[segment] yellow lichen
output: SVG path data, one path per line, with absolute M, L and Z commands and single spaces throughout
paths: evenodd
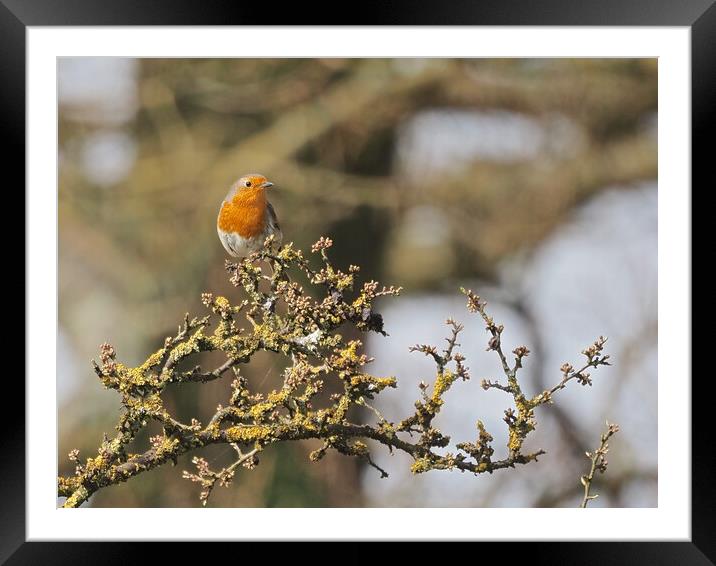
M 88 498 L 89 494 L 87 488 L 83 486 L 81 486 L 76 489 L 72 495 L 68 497 L 64 504 L 64 507 L 72 508 L 77 507 L 84 501 Z
M 146 371 L 159 364 L 163 358 L 166 352 L 165 348 L 161 348 L 155 352 L 150 356 L 147 359 L 138 369 L 141 369 L 142 371 Z
M 225 434 L 227 438 L 230 442 L 243 443 L 249 443 L 266 440 L 271 437 L 272 430 L 269 426 L 257 425 L 252 426 L 236 426 L 226 429 Z
M 422 457 L 415 460 L 411 466 L 410 471 L 414 474 L 418 474 L 423 473 L 428 471 L 432 468 L 431 463 L 429 459 L 425 457 Z
M 165 438 L 161 445 L 157 447 L 155 455 L 157 458 L 161 458 L 168 454 L 172 454 L 178 446 L 180 442 L 178 438 Z
M 388 387 L 396 387 L 398 381 L 393 377 L 378 377 L 367 374 L 361 374 L 350 377 L 350 383 L 353 388 L 361 385 L 365 385 L 369 387 L 371 392 L 377 393 Z
M 217 296 L 214 300 L 214 304 L 220 309 L 227 309 L 230 307 L 230 303 L 227 298 L 226 298 L 222 296 Z
M 508 443 L 507 446 L 511 453 L 518 453 L 522 446 L 523 440 L 520 436 L 517 430 L 512 426 L 509 431 Z
M 73 476 L 66 477 L 60 476 L 58 479 L 58 493 L 61 495 L 69 495 L 79 487 L 80 483 L 78 478 Z
M 344 419 L 349 407 L 350 407 L 351 401 L 347 395 L 343 395 L 333 409 L 332 414 L 329 420 L 333 423 L 340 423 Z
M 261 419 L 266 414 L 276 409 L 280 405 L 285 402 L 289 395 L 288 390 L 282 390 L 278 392 L 273 391 L 269 394 L 265 402 L 254 404 L 249 410 L 249 415 L 255 419 Z

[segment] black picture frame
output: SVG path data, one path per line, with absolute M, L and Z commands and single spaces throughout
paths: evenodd
M 0 0 L 0 123 L 7 143 L 4 155 L 5 170 L 17 171 L 16 186 L 24 186 L 26 30 L 28 26 L 137 25 L 492 25 L 615 26 L 687 26 L 691 28 L 692 79 L 692 185 L 706 185 L 712 155 L 706 134 L 715 131 L 716 71 L 716 0 L 608 0 L 576 2 L 572 0 L 504 0 L 487 3 L 468 0 L 441 2 L 362 2 L 354 11 L 337 2 L 333 9 L 320 2 L 313 5 L 302 3 L 271 5 L 266 3 L 230 2 L 218 0 L 143 0 Z M 716 452 L 713 448 L 713 426 L 706 422 L 713 410 L 713 398 L 709 396 L 707 374 L 691 380 L 692 402 L 692 534 L 690 542 L 491 543 L 496 551 L 513 563 L 521 559 L 552 564 L 664 564 L 703 565 L 716 563 Z M 31 543 L 25 541 L 25 418 L 3 419 L 0 489 L 0 564 L 90 564 L 150 560 L 144 549 L 131 550 L 129 556 L 122 543 Z M 2 392 L 5 398 L 24 399 L 24 382 L 7 374 Z M 465 557 L 480 558 L 469 551 L 457 551 Z M 684 360 L 684 368 L 691 374 L 691 360 Z M 173 547 L 187 557 L 185 545 Z M 26 355 L 30 355 L 31 345 L 26 344 Z

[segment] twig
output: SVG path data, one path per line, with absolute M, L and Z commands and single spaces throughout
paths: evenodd
M 589 501 L 597 498 L 599 494 L 594 494 L 590 495 L 590 490 L 596 471 L 603 473 L 606 471 L 608 463 L 606 457 L 609 448 L 608 443 L 609 438 L 619 431 L 619 426 L 616 424 L 611 424 L 607 421 L 607 431 L 600 436 L 600 446 L 593 452 L 585 452 L 586 457 L 590 460 L 591 464 L 589 474 L 581 476 L 580 480 L 584 488 L 583 497 L 579 508 L 586 508 Z

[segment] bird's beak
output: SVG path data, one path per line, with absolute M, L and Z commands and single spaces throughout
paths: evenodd
M 260 185 L 262 189 L 263 188 L 269 188 L 273 186 L 273 183 L 268 181 L 266 181 Z

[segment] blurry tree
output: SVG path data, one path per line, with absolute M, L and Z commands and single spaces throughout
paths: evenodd
M 241 174 L 260 171 L 276 183 L 275 202 L 287 239 L 304 248 L 323 233 L 341 241 L 336 262 L 361 264 L 366 279 L 389 279 L 409 291 L 454 289 L 456 280 L 478 277 L 494 279 L 504 258 L 532 252 L 582 203 L 607 187 L 627 188 L 656 177 L 657 60 L 649 59 L 166 59 L 125 60 L 93 58 L 60 60 L 59 138 L 60 324 L 79 363 L 93 356 L 97 343 L 107 339 L 138 364 L 151 345 L 162 339 L 186 310 L 198 311 L 201 291 L 232 295 L 223 273 L 223 254 L 213 222 L 228 185 Z M 359 460 L 331 457 L 320 467 L 302 465 L 310 448 L 298 444 L 276 452 L 261 462 L 265 472 L 249 490 L 224 490 L 213 505 L 363 505 Z M 96 446 L 102 431 L 112 428 L 118 407 L 105 399 L 91 375 L 82 375 L 60 409 L 60 455 L 77 446 L 83 452 Z M 97 494 L 92 505 L 190 505 L 176 490 L 161 490 L 177 476 L 162 469 L 150 472 L 140 496 L 122 487 Z M 217 382 L 170 393 L 164 401 L 180 415 L 210 415 L 229 385 Z M 246 374 L 253 387 L 266 392 L 276 386 L 271 357 L 258 355 Z M 228 463 L 232 451 L 210 446 L 207 458 Z M 294 484 L 285 482 L 286 469 L 292 470 Z M 209 352 L 202 364 L 214 361 Z M 62 462 L 61 474 L 71 470 Z

